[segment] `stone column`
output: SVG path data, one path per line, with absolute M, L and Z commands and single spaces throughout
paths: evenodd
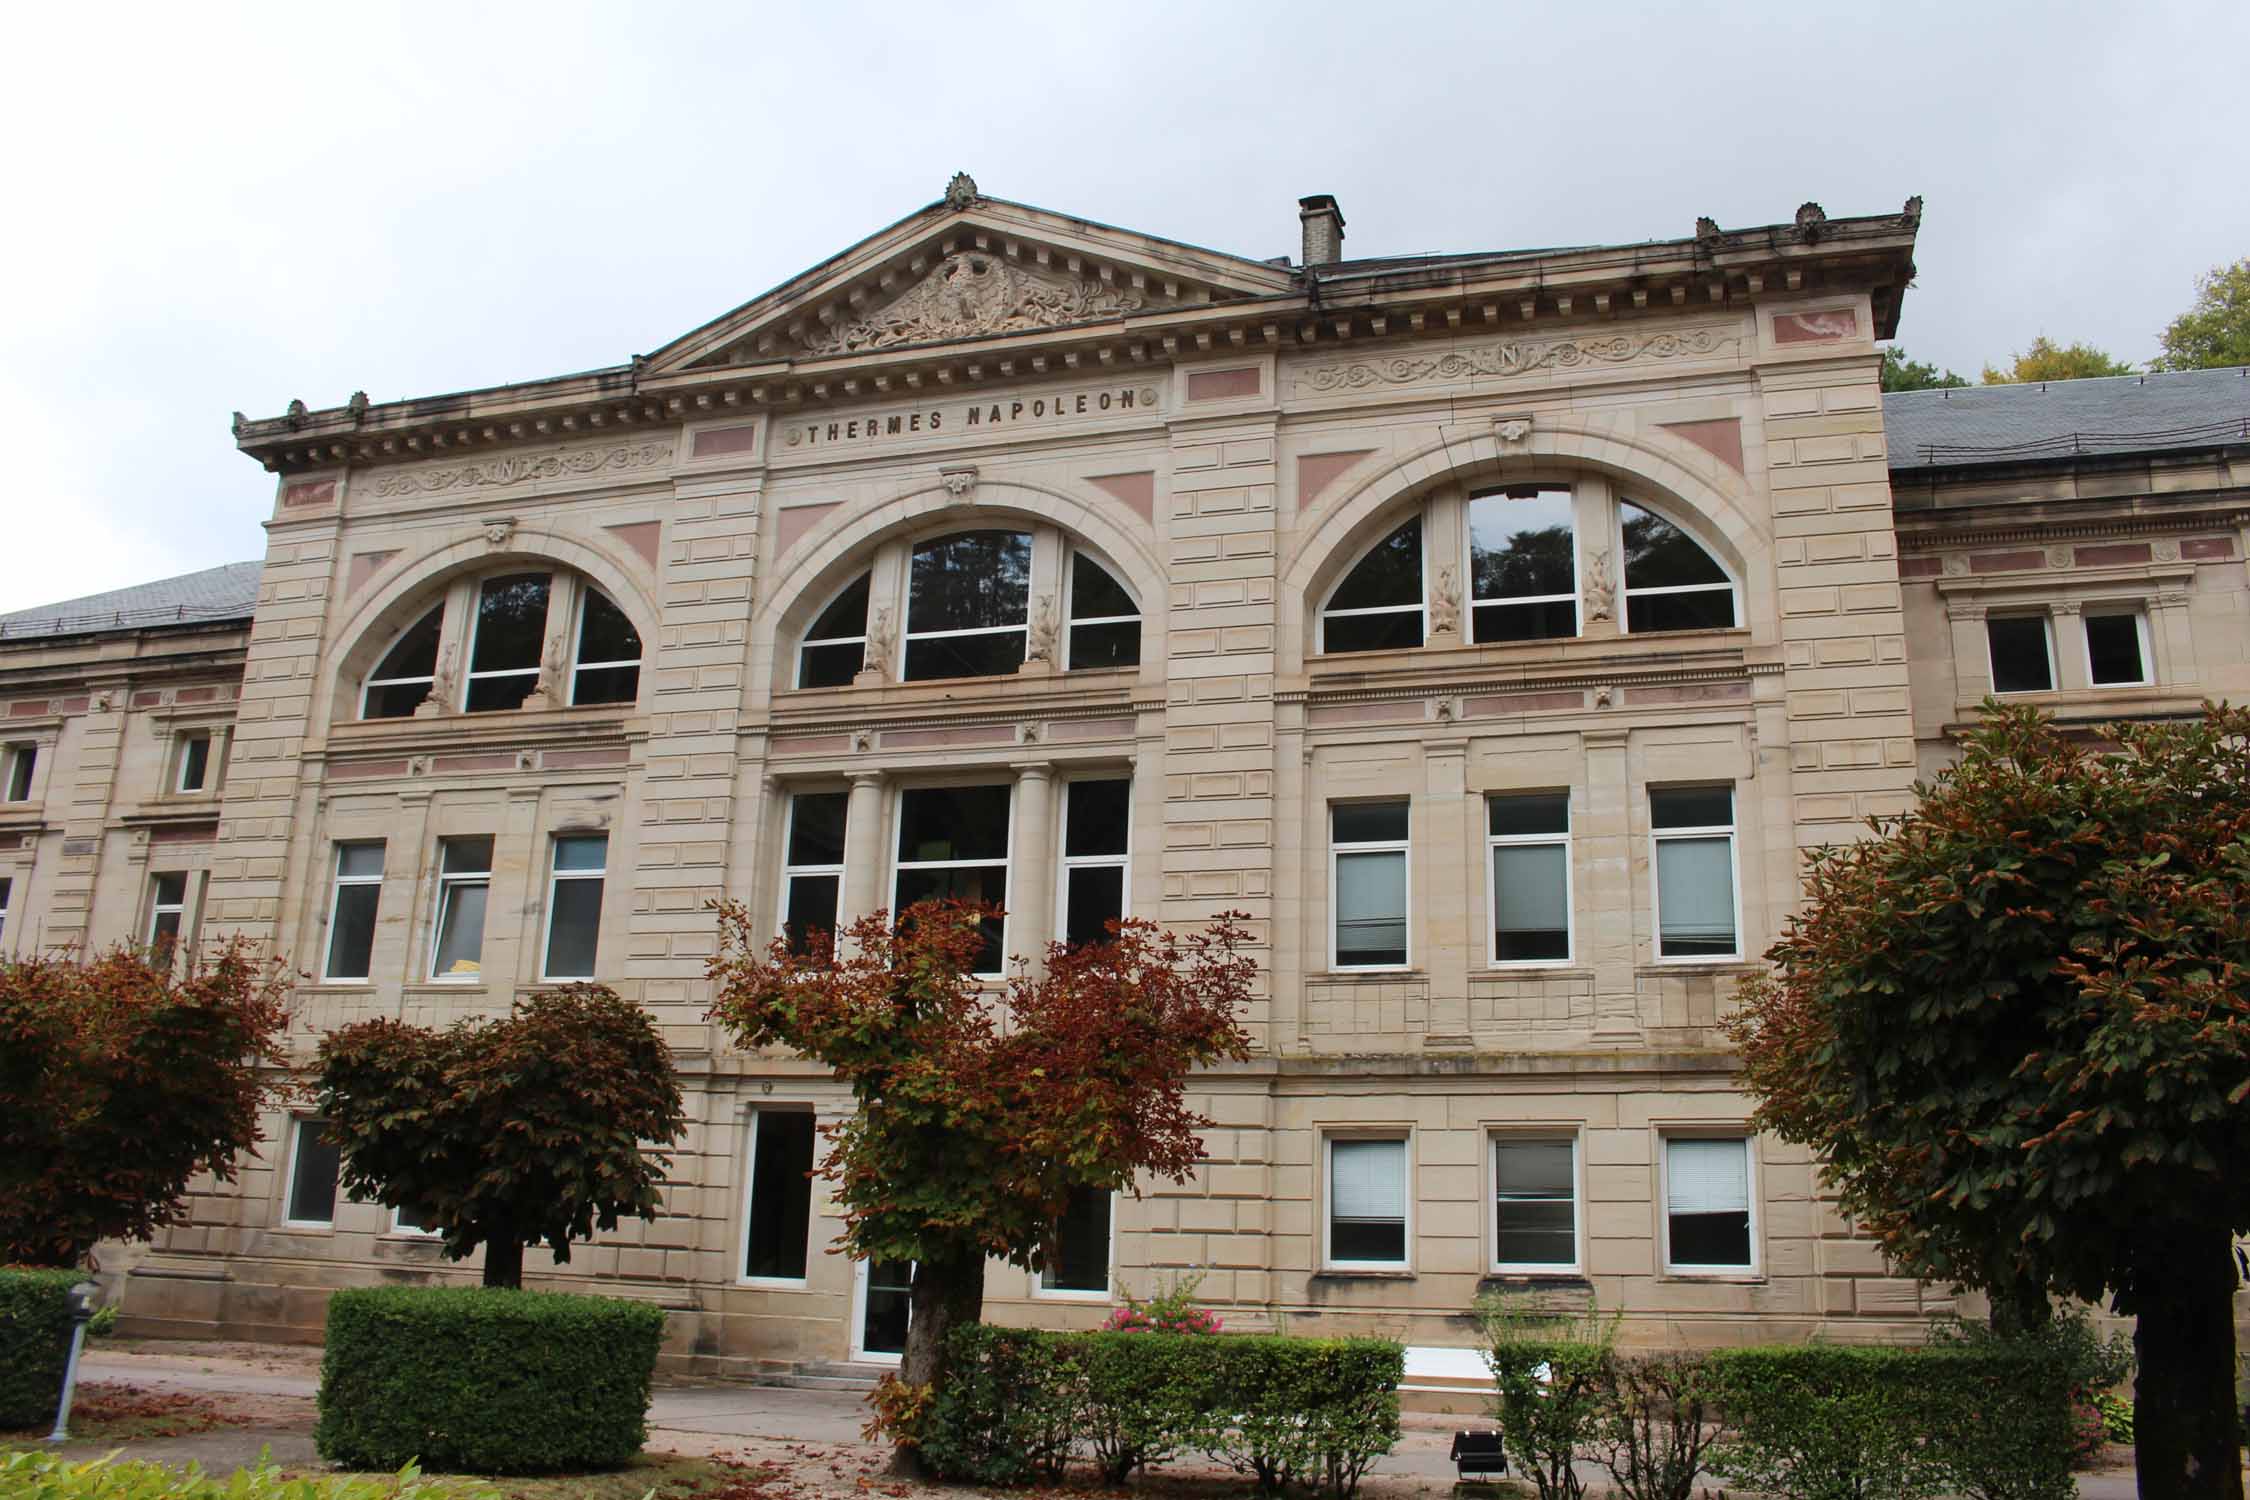
M 2080 600 L 2053 601 L 2049 607 L 2049 623 L 2054 651 L 2055 688 L 2062 690 L 2084 689 L 2091 685 L 2090 670 Z
M 1469 866 L 1481 855 L 1482 842 L 1474 827 L 1472 804 L 1482 804 L 1466 794 L 1467 739 L 1451 738 L 1425 746 L 1425 783 L 1415 835 L 1410 915 L 1415 927 L 1412 952 L 1416 965 L 1428 975 L 1429 1013 L 1421 1044 L 1430 1049 L 1466 1049 L 1472 1042 L 1467 990 L 1474 954 L 1480 954 L 1481 917 L 1471 915 Z
M 1053 766 L 1047 761 L 1016 762 L 1011 768 L 1017 773 L 1017 827 L 1013 834 L 1013 865 L 1010 894 L 1012 906 L 1007 923 L 1008 957 L 1020 955 L 1028 959 L 1033 973 L 1041 971 L 1045 950 L 1054 933 L 1055 850 Z
M 1646 908 L 1634 892 L 1633 791 L 1628 754 L 1628 730 L 1617 728 L 1585 731 L 1582 735 L 1586 783 L 1583 805 L 1573 812 L 1573 839 L 1578 879 L 1573 920 L 1581 924 L 1574 937 L 1577 962 L 1594 970 L 1595 1005 L 1594 1038 L 1598 1043 L 1636 1044 L 1641 1038 L 1636 975 L 1641 914 Z
M 882 803 L 886 778 L 878 771 L 863 771 L 852 774 L 848 801 L 845 840 L 845 871 L 837 926 L 840 933 L 855 921 L 888 904 L 881 877 L 886 864 L 881 843 Z

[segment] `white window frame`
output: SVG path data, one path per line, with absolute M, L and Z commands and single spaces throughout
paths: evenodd
M 981 981 L 1005 980 L 1009 958 L 1009 934 L 1013 921 L 1013 883 L 1017 871 L 1013 853 L 1019 825 L 1015 815 L 1020 782 L 1012 773 L 1005 782 L 965 776 L 949 782 L 924 782 L 896 787 L 892 801 L 888 846 L 890 907 L 894 921 L 901 909 L 898 897 L 899 874 L 910 869 L 989 868 L 998 864 L 1004 872 L 1000 943 L 1000 971 L 974 973 L 969 977 Z M 898 857 L 899 832 L 903 826 L 904 799 L 911 792 L 943 791 L 951 787 L 979 787 L 1005 784 L 1008 790 L 1008 831 L 1005 857 L 998 859 L 907 861 Z
M 386 876 L 384 871 L 371 876 L 348 876 L 343 873 L 344 851 L 348 848 L 373 847 L 383 850 L 386 872 L 388 850 L 386 840 L 343 839 L 334 841 L 331 860 L 331 899 L 326 930 L 320 983 L 338 985 L 367 985 L 373 983 L 372 940 L 368 975 L 339 977 L 329 973 L 334 957 L 334 936 L 344 888 L 372 885 L 378 889 L 378 921 L 380 917 L 380 889 Z
M 626 660 L 584 661 L 580 659 L 586 612 L 592 599 L 598 596 L 616 610 L 638 634 L 638 628 L 615 599 L 588 580 L 574 579 L 575 607 L 572 612 L 569 667 L 570 683 L 567 701 L 572 707 L 579 706 L 577 694 L 580 674 L 585 671 L 630 667 L 643 670 L 645 666 L 646 641 L 642 641 L 643 655 Z M 585 706 L 614 709 L 629 708 L 637 702 L 638 691 L 636 686 L 635 698 Z M 549 619 L 552 619 L 554 575 L 550 575 Z
M 1080 618 L 1075 615 L 1075 589 L 1076 563 L 1081 556 L 1109 577 L 1130 600 L 1138 604 L 1125 580 L 1098 555 L 1084 548 L 1064 546 L 1061 563 L 1063 604 L 1060 638 L 1055 649 L 1062 659 L 1053 664 L 1058 671 L 1068 671 L 1073 649 L 1073 636 L 1077 627 L 1125 624 L 1143 625 L 1144 613 Z M 1122 668 L 1089 668 L 1080 670 L 1137 670 L 1137 666 Z
M 1515 1277 L 1536 1276 L 1583 1276 L 1586 1268 L 1586 1209 L 1585 1166 L 1581 1127 L 1574 1124 L 1548 1127 L 1530 1123 L 1489 1129 L 1485 1167 L 1486 1227 L 1488 1248 L 1487 1265 L 1488 1273 Z M 1506 1262 L 1499 1259 L 1500 1237 L 1498 1183 L 1499 1152 L 1505 1144 L 1551 1144 L 1566 1141 L 1571 1150 L 1570 1184 L 1573 1232 L 1573 1255 L 1570 1263 Z
M 325 1124 L 318 1116 L 292 1114 L 287 1117 L 289 1131 L 287 1157 L 282 1182 L 282 1204 L 278 1222 L 281 1227 L 300 1230 L 333 1230 L 335 1226 L 333 1205 L 330 1218 L 321 1220 L 295 1218 L 289 1213 L 294 1202 L 297 1173 L 300 1167 L 304 1127 Z M 344 1201 L 340 1164 L 334 1199 L 336 1204 Z
M 463 833 L 439 837 L 436 848 L 437 894 L 425 967 L 428 984 L 477 985 L 487 982 L 483 965 L 485 940 L 489 935 L 492 865 L 497 862 L 497 835 Z M 438 974 L 436 966 L 447 914 L 455 887 L 463 884 L 483 884 L 486 889 L 486 931 L 480 931 L 478 954 L 479 970 L 476 974 L 449 976 Z M 483 838 L 493 848 L 483 872 L 447 873 L 444 868 L 444 847 L 448 842 L 473 840 Z
M 1413 1274 L 1416 1262 L 1416 1205 L 1414 1133 L 1410 1128 L 1324 1128 L 1322 1132 L 1319 1191 L 1319 1262 L 1324 1270 L 1358 1273 Z M 1338 1142 L 1356 1143 L 1387 1142 L 1400 1145 L 1403 1180 L 1403 1234 L 1402 1259 L 1395 1261 L 1352 1260 L 1335 1257 L 1332 1247 L 1335 1212 L 1333 1149 Z
M 2137 600 L 2099 600 L 2086 602 L 2080 606 L 2081 639 L 2084 644 L 2088 687 L 2101 690 L 2152 686 L 2155 682 L 2152 637 L 2145 603 Z M 2090 625 L 2095 618 L 2131 618 L 2135 628 L 2141 675 L 2134 680 L 2103 682 L 2093 678 L 2093 648 L 2090 636 Z
M 6 939 L 17 875 L 13 870 L 0 875 L 0 953 L 7 952 Z
M 38 799 L 37 777 L 41 746 L 35 741 L 16 741 L 6 745 L 5 766 L 0 768 L 0 802 L 16 805 L 28 804 Z M 14 795 L 19 775 L 22 782 L 22 796 Z
M 1116 1262 L 1118 1231 L 1118 1207 L 1122 1194 L 1113 1189 L 1108 1192 L 1108 1234 L 1105 1255 L 1105 1285 L 1100 1291 L 1051 1287 L 1046 1282 L 1048 1271 L 1045 1267 L 1031 1278 L 1031 1294 L 1035 1299 L 1065 1302 L 1104 1303 L 1111 1301 L 1116 1278 Z
M 1496 485 L 1468 492 L 1460 500 L 1462 604 L 1463 643 L 1481 646 L 1534 646 L 1544 641 L 1582 639 L 1586 623 L 1583 601 L 1583 547 L 1577 513 L 1580 487 L 1574 482 L 1554 483 L 1549 481 L 1525 480 L 1518 485 Z M 1572 593 L 1483 599 L 1475 595 L 1473 518 L 1476 504 L 1479 499 L 1497 498 L 1505 502 L 1504 489 L 1525 485 L 1562 490 L 1568 498 L 1572 541 Z M 1524 606 L 1566 601 L 1571 604 L 1574 630 L 1566 637 L 1539 637 L 1530 640 L 1479 642 L 1475 632 L 1475 610 L 1480 606 Z M 1614 495 L 1608 501 L 1612 527 L 1618 525 Z M 1425 528 L 1429 525 L 1425 506 Z
M 1377 615 L 1415 613 L 1422 625 L 1420 646 L 1391 649 L 1420 649 L 1428 644 L 1430 592 L 1431 584 L 1429 562 L 1430 530 L 1429 508 L 1426 504 L 1411 518 L 1419 521 L 1421 532 L 1421 556 L 1418 562 L 1420 593 L 1418 602 L 1411 604 L 1357 607 L 1338 610 L 1330 608 L 1329 602 L 1373 552 L 1409 522 L 1407 518 L 1398 519 L 1357 552 L 1324 594 L 1318 613 L 1318 654 L 1327 654 L 1326 626 L 1331 615 L 1340 618 L 1371 617 Z M 1345 655 L 1368 654 L 1363 652 L 1349 652 Z
M 1551 791 L 1527 790 L 1488 791 L 1484 794 L 1486 839 L 1485 878 L 1487 889 L 1487 933 L 1488 967 L 1499 970 L 1566 968 L 1576 962 L 1574 823 L 1573 795 L 1567 787 Z M 1499 892 L 1495 853 L 1501 847 L 1560 846 L 1564 854 L 1564 887 L 1567 955 L 1558 959 L 1533 960 L 1517 959 L 1503 960 L 1498 954 L 1497 911 Z M 1562 795 L 1565 809 L 1565 831 L 1560 834 L 1495 835 L 1490 832 L 1490 803 L 1510 797 Z
M 536 568 L 522 571 L 502 571 L 479 577 L 470 596 L 470 620 L 463 656 L 458 702 L 453 706 L 461 713 L 470 713 L 468 702 L 477 681 L 527 676 L 536 680 L 543 667 L 543 661 L 537 660 L 528 668 L 493 669 L 479 672 L 474 669 L 477 642 L 481 633 L 483 592 L 490 583 L 506 578 L 537 575 Z M 548 624 L 552 621 L 559 577 L 566 576 L 551 566 L 544 574 L 547 590 L 540 640 L 544 644 L 549 638 Z M 474 712 L 521 711 L 521 704 L 514 710 L 478 710 Z
M 1651 941 L 1653 962 L 1668 965 L 1740 964 L 1745 956 L 1739 828 L 1741 816 L 1739 787 L 1734 783 L 1653 783 L 1644 789 L 1644 808 L 1649 820 L 1649 871 L 1651 883 Z M 1665 955 L 1663 951 L 1661 869 L 1658 857 L 1658 844 L 1676 839 L 1708 839 L 1723 836 L 1727 839 L 1735 945 L 1729 954 Z M 1656 829 L 1653 799 L 1645 794 L 1673 790 L 1716 789 L 1722 787 L 1728 792 L 1734 820 L 1727 825 Z
M 814 1258 L 810 1235 L 820 1216 L 809 1208 L 807 1220 L 806 1275 L 797 1278 L 756 1276 L 747 1273 L 757 1153 L 757 1139 L 762 1117 L 768 1114 L 800 1114 L 814 1120 L 814 1171 L 820 1170 L 821 1148 L 817 1111 L 809 1105 L 799 1108 L 791 1101 L 771 1101 L 749 1107 L 742 1168 L 741 1223 L 734 1262 L 736 1285 L 796 1290 L 807 1289 Z M 810 1178 L 805 1185 L 809 1196 L 813 1190 Z
M 1671 631 L 1631 631 L 1629 601 L 1636 597 L 1653 597 L 1725 590 L 1731 595 L 1733 625 L 1725 628 L 1743 629 L 1745 610 L 1739 579 L 1726 561 L 1692 530 L 1661 508 L 1640 499 L 1612 491 L 1610 502 L 1613 555 L 1618 560 L 1616 582 L 1620 604 L 1615 617 L 1620 636 L 1678 634 Z M 1670 585 L 1635 588 L 1628 585 L 1622 511 L 1627 504 L 1664 522 L 1687 536 L 1721 573 L 1725 582 L 1712 584 Z
M 2054 692 L 2061 688 L 2058 654 L 2051 612 L 2043 610 L 2019 609 L 1987 610 L 1983 623 L 1983 633 L 1987 654 L 1987 682 L 1994 697 L 2025 697 L 2041 692 Z M 1991 622 L 1996 619 L 2036 619 L 2041 626 L 2048 671 L 2049 685 L 2043 689 L 1999 689 L 1990 631 Z
M 1410 972 L 1413 968 L 1415 955 L 1414 891 L 1412 846 L 1413 802 L 1411 797 L 1336 798 L 1326 804 L 1328 859 L 1328 962 L 1331 972 L 1354 974 Z M 1397 964 L 1343 964 L 1340 960 L 1337 941 L 1340 919 L 1339 854 L 1371 854 L 1398 852 L 1404 871 L 1404 960 Z M 1369 805 L 1398 803 L 1406 808 L 1408 834 L 1405 839 L 1339 844 L 1334 835 L 1334 815 L 1336 807 L 1355 804 Z
M 149 904 L 148 919 L 144 926 L 144 945 L 152 950 L 157 940 L 157 926 L 162 916 L 169 913 L 179 917 L 173 942 L 172 955 L 176 957 L 189 946 L 188 913 L 191 902 L 192 871 L 153 871 L 149 872 Z M 175 903 L 162 901 L 160 881 L 176 876 L 181 883 L 179 900 Z
M 386 1210 L 388 1228 L 384 1231 L 388 1235 L 420 1240 L 436 1239 L 442 1237 L 442 1230 L 435 1228 L 422 1228 L 403 1224 L 400 1220 L 401 1209 L 392 1207 Z
M 407 625 L 393 635 L 376 658 L 370 673 L 380 668 L 408 634 L 415 630 L 434 612 L 439 616 L 438 652 L 430 675 L 389 678 L 379 678 L 371 675 L 363 680 L 358 707 L 360 720 L 369 721 L 368 705 L 371 692 L 377 687 L 423 684 L 429 686 L 434 697 L 436 682 L 435 667 L 443 655 L 446 626 L 447 603 L 441 600 L 438 604 L 417 614 Z
M 832 592 L 812 614 L 805 633 L 797 638 L 794 662 L 790 682 L 793 690 L 806 690 L 803 675 L 806 649 L 811 648 L 857 644 L 862 650 L 862 672 L 873 666 L 886 672 L 892 669 L 889 663 L 869 663 L 866 655 L 867 621 L 863 620 L 861 633 L 855 636 L 813 637 L 808 633 L 845 593 L 865 579 L 868 585 L 868 618 L 872 619 L 876 606 L 874 596 L 874 571 L 872 564 L 868 569 L 852 574 L 843 585 Z
M 550 970 L 557 909 L 557 886 L 566 881 L 605 882 L 610 839 L 607 832 L 581 831 L 557 831 L 549 836 L 549 873 L 547 885 L 544 930 L 541 943 L 541 983 L 563 983 L 592 981 L 598 971 L 599 949 L 599 927 L 598 920 L 595 941 L 595 972 L 581 975 L 560 975 Z M 603 845 L 603 863 L 599 869 L 563 871 L 558 864 L 560 845 L 566 842 L 598 839 Z M 601 895 L 606 903 L 606 889 Z
M 1029 660 L 1030 630 L 1040 593 L 1038 559 L 1040 550 L 1037 529 L 998 525 L 955 527 L 914 539 L 905 549 L 900 569 L 903 597 L 902 624 L 895 647 L 896 657 L 889 669 L 899 683 L 915 683 L 984 680 L 980 678 L 907 678 L 906 661 L 911 642 L 1020 633 L 1025 641 L 1025 661 Z M 913 577 L 913 554 L 920 547 L 982 532 L 1022 536 L 1027 544 L 1024 623 L 1019 626 L 974 627 L 925 631 L 913 629 L 914 582 Z M 870 609 L 875 608 L 871 589 Z
M 817 786 L 790 790 L 784 817 L 780 847 L 783 861 L 778 903 L 774 918 L 773 930 L 775 937 L 786 938 L 793 885 L 797 878 L 833 878 L 837 883 L 836 925 L 840 925 L 844 913 L 843 898 L 846 867 L 851 854 L 849 816 L 849 793 Z M 794 823 L 800 799 L 809 796 L 836 796 L 845 796 L 847 812 L 843 861 L 834 864 L 794 865 L 787 862 L 793 843 Z
M 173 791 L 183 795 L 205 795 L 210 793 L 217 769 L 215 758 L 218 741 L 209 730 L 185 731 L 178 736 Z M 194 785 L 188 785 L 188 774 L 192 764 L 193 747 L 199 742 L 204 746 L 204 761 L 201 779 Z
M 1123 776 L 1091 772 L 1064 780 L 1062 816 L 1057 823 L 1056 863 L 1057 877 L 1053 900 L 1053 941 L 1065 941 L 1068 915 L 1067 907 L 1071 873 L 1078 869 L 1113 868 L 1120 870 L 1120 922 L 1129 919 L 1132 913 L 1132 867 L 1133 781 L 1129 772 Z M 1068 856 L 1067 852 L 1071 790 L 1079 782 L 1122 781 L 1127 783 L 1126 843 L 1124 852 L 1117 854 Z
M 1662 1274 L 1667 1277 L 1686 1279 L 1748 1281 L 1765 1279 L 1762 1245 L 1760 1162 L 1755 1136 L 1740 1126 L 1663 1127 L 1659 1135 L 1656 1202 Z M 1749 1261 L 1745 1266 L 1711 1265 L 1675 1262 L 1671 1250 L 1669 1187 L 1671 1148 L 1674 1141 L 1739 1141 L 1744 1151 Z

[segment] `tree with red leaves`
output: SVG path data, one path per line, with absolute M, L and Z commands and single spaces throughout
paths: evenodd
M 233 1181 L 237 1159 L 257 1145 L 259 1114 L 286 1083 L 281 1049 L 290 976 L 283 964 L 236 939 L 181 965 L 161 964 L 139 949 L 120 947 L 85 959 L 62 953 L 0 959 L 0 1262 L 63 1267 L 79 1265 L 101 1239 L 145 1240 L 186 1217 L 186 1186 L 198 1172 Z
M 1842 1205 L 1905 1271 L 1990 1292 L 1999 1328 L 2043 1323 L 2050 1293 L 2098 1299 L 2137 1317 L 2136 1458 L 2140 1495 L 2241 1500 L 2233 1394 L 2234 1239 L 2250 1226 L 2250 709 L 2209 708 L 2194 722 L 2115 725 L 2102 746 L 2069 737 L 2034 710 L 1989 704 L 1959 763 L 1923 789 L 1918 807 L 1812 863 L 1805 907 L 1769 954 L 1774 972 L 1745 982 L 1734 1030 L 1759 1125 L 1818 1151 Z
M 803 954 L 764 940 L 743 905 L 720 903 L 721 948 L 708 967 L 718 990 L 712 1014 L 746 1048 L 784 1045 L 829 1066 L 856 1094 L 857 1114 L 829 1128 L 830 1149 L 820 1169 L 844 1210 L 843 1248 L 855 1258 L 914 1262 L 901 1383 L 926 1390 L 942 1381 L 945 1337 L 954 1326 L 980 1319 L 987 1256 L 1040 1271 L 1073 1190 L 1130 1190 L 1140 1172 L 1184 1182 L 1203 1155 L 1200 1133 L 1213 1123 L 1186 1107 L 1185 1081 L 1192 1068 L 1248 1056 L 1240 1017 L 1255 975 L 1239 913 L 1220 914 L 1206 930 L 1178 935 L 1141 920 L 1116 923 L 1110 941 L 1052 946 L 1037 971 L 1019 970 L 997 993 L 973 979 L 991 909 L 947 901 L 912 906 L 894 929 L 883 912 L 852 924 L 835 959 L 825 941 Z

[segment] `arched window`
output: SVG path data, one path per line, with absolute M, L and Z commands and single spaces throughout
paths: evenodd
M 1589 621 L 1616 621 L 1595 629 L 1633 634 L 1736 628 L 1741 618 L 1733 575 L 1685 527 L 1616 492 L 1604 475 L 1588 474 L 1467 490 L 1445 489 L 1361 556 L 1336 586 L 1320 611 L 1320 651 L 1329 654 L 1408 649 L 1422 645 L 1433 622 L 1448 628 L 1458 605 L 1468 616 L 1458 627 L 1469 642 L 1482 645 L 1569 639 L 1583 634 Z M 1425 597 L 1424 546 L 1435 559 L 1459 558 L 1466 587 L 1456 593 L 1449 564 L 1439 576 L 1439 614 Z
M 364 681 L 359 705 L 362 719 L 409 717 L 442 687 L 437 678 L 442 645 L 449 661 L 457 649 L 467 658 L 457 689 L 460 697 L 441 705 L 445 710 L 478 713 L 536 707 L 630 704 L 637 700 L 643 646 L 633 623 L 606 594 L 574 572 L 513 572 L 459 583 L 399 638 Z
M 372 719 L 410 716 L 428 696 L 433 686 L 443 614 L 443 605 L 433 608 L 404 632 L 365 680 L 362 701 L 362 717 Z
M 1352 569 L 1332 593 L 1322 614 L 1322 650 L 1332 653 L 1398 649 L 1420 646 L 1424 641 L 1423 522 L 1418 514 L 1377 543 Z
M 1089 671 L 1133 668 L 1140 662 L 1142 610 L 1113 569 L 1054 528 L 957 531 L 912 542 L 892 542 L 820 610 L 797 641 L 794 678 L 796 688 L 849 687 L 866 668 L 905 683 L 1009 675 L 1025 670 Z

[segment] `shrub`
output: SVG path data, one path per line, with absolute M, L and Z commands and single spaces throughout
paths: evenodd
M 1614 1353 L 1605 1365 L 1599 1387 L 1600 1410 L 1591 1453 L 1629 1500 L 1691 1500 L 1708 1451 L 1724 1434 L 1711 1398 L 1710 1379 L 1701 1354 L 1668 1351 L 1648 1354 Z
M 2097 1393 L 2091 1397 L 2091 1404 L 2103 1420 L 2106 1442 L 2130 1445 L 2135 1441 L 2134 1407 L 2131 1400 L 2112 1393 Z
M 1112 1311 L 1103 1326 L 1106 1331 L 1125 1332 L 1217 1333 L 1223 1330 L 1223 1321 L 1211 1310 L 1194 1305 L 1193 1296 L 1206 1274 L 1198 1271 L 1176 1281 L 1171 1288 L 1144 1301 L 1127 1292 L 1120 1292 L 1125 1305 Z
M 74 1270 L 0 1269 L 0 1429 L 36 1427 L 51 1423 L 55 1415 L 71 1334 L 67 1289 L 85 1277 Z
M 1059 1477 L 1068 1461 L 1080 1413 L 1087 1405 L 1082 1338 L 983 1324 L 966 1324 L 950 1334 L 948 1374 L 911 1439 L 930 1468 L 948 1478 L 990 1484 L 1020 1483 L 1030 1479 Z
M 662 1310 L 645 1304 L 587 1296 L 465 1287 L 386 1287 L 338 1291 L 330 1300 L 314 1445 L 323 1459 L 355 1468 L 392 1469 L 413 1460 L 433 1470 L 526 1474 L 621 1464 L 644 1443 L 651 1382 L 663 1326 Z
M 1558 1311 L 1510 1294 L 1488 1293 L 1477 1299 L 1476 1312 L 1485 1335 L 1485 1359 L 1494 1376 L 1502 1446 L 1513 1466 L 1533 1483 L 1540 1500 L 1577 1500 L 1585 1488 L 1573 1465 L 1592 1448 L 1602 1422 L 1619 1317 L 1604 1319 L 1594 1305 L 1581 1311 Z
M 224 1479 L 209 1476 L 192 1463 L 183 1473 L 151 1461 L 122 1462 L 111 1457 L 79 1462 L 45 1450 L 0 1454 L 0 1494 L 34 1500 L 498 1500 L 497 1493 L 487 1486 L 468 1487 L 423 1479 L 412 1465 L 391 1477 L 335 1476 L 316 1479 L 287 1476 L 264 1453 L 256 1465 Z
M 2067 1500 L 2076 1493 L 2070 1470 L 2097 1458 L 2107 1434 L 2090 1394 L 2123 1381 L 2133 1367 L 2129 1342 L 2122 1334 L 2102 1342 L 2084 1312 L 2060 1314 L 2034 1332 L 2002 1335 L 1979 1323 L 1952 1321 L 1933 1328 L 1933 1346 L 1983 1355 L 1983 1361 L 1956 1367 L 1956 1395 L 1939 1414 L 1935 1430 L 1943 1441 L 1952 1487 L 1981 1500 Z
M 1085 1340 L 1089 1402 L 1083 1417 L 1083 1432 L 1105 1483 L 1122 1484 L 1136 1469 L 1160 1465 L 1184 1447 L 1192 1447 L 1202 1434 L 1205 1413 L 1216 1404 L 1210 1384 L 1216 1363 L 1197 1337 L 1149 1337 L 1105 1337 Z
M 1239 1335 L 1207 1342 L 1218 1358 L 1209 1376 L 1209 1419 L 1199 1445 L 1257 1481 L 1262 1493 L 1275 1494 L 1292 1482 L 1313 1486 L 1332 1496 L 1353 1496 L 1366 1469 L 1398 1442 L 1399 1430 L 1398 1385 L 1403 1377 L 1403 1348 L 1394 1342 L 1369 1339 L 1321 1339 Z

